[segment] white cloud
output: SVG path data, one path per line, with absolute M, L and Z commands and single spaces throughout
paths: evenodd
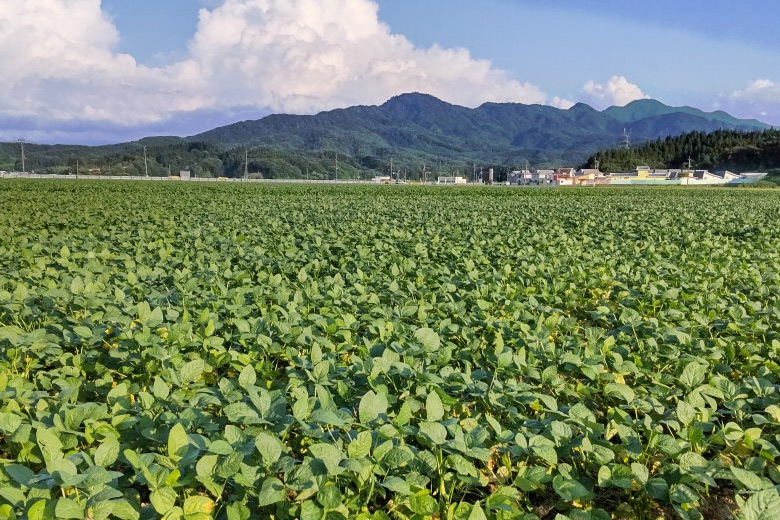
M 624 106 L 632 101 L 649 98 L 637 85 L 630 82 L 623 76 L 614 76 L 608 80 L 606 84 L 597 84 L 592 79 L 583 86 L 584 100 L 597 108 L 605 108 L 609 106 Z
M 132 56 L 113 52 L 120 34 L 101 8 L 100 0 L 0 0 L 0 75 L 5 83 L 0 93 L 0 117 L 25 119 L 47 125 L 54 121 L 108 122 L 122 126 L 155 125 L 179 114 L 195 111 L 252 107 L 304 114 L 342 106 L 380 103 L 401 92 L 422 91 L 459 105 L 476 106 L 486 101 L 544 103 L 547 97 L 536 86 L 515 80 L 485 60 L 474 59 L 466 49 L 416 48 L 405 36 L 394 34 L 378 19 L 378 6 L 373 0 L 226 0 L 208 3 L 201 10 L 196 34 L 190 43 L 186 58 L 168 67 L 140 66 Z
M 556 108 L 567 110 L 573 107 L 576 103 L 573 101 L 565 98 L 561 98 L 556 96 L 551 99 L 549 103 L 552 106 Z
M 780 84 L 768 79 L 757 79 L 746 87 L 721 97 L 720 106 L 739 117 L 756 118 L 774 125 L 780 124 Z

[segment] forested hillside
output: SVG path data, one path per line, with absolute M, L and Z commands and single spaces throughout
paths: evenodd
M 647 142 L 631 148 L 613 148 L 595 153 L 585 163 L 585 167 L 592 167 L 598 162 L 601 170 L 611 172 L 632 170 L 638 165 L 646 165 L 652 168 L 680 168 L 688 165 L 689 158 L 692 168 L 699 169 L 721 170 L 726 169 L 737 172 L 756 171 L 764 171 L 774 174 L 780 174 L 780 129 L 768 129 L 767 130 L 746 132 L 730 130 L 720 130 L 709 133 L 697 131 Z

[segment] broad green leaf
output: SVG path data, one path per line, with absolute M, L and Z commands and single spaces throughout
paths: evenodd
M 264 480 L 258 495 L 258 504 L 262 507 L 271 505 L 286 500 L 286 494 L 284 484 L 279 479 L 271 477 Z
M 342 500 L 342 495 L 338 487 L 333 484 L 327 484 L 320 489 L 320 490 L 317 494 L 317 500 L 322 507 L 329 509 L 334 509 L 340 507 Z
M 747 489 L 751 491 L 759 491 L 773 487 L 772 483 L 763 479 L 758 475 L 750 471 L 744 470 L 744 469 L 733 466 L 729 468 L 731 472 L 742 485 Z
M 185 515 L 195 515 L 200 514 L 210 518 L 215 506 L 214 502 L 208 497 L 196 495 L 197 496 L 191 496 L 185 499 L 183 509 Z
M 187 363 L 181 368 L 181 378 L 183 383 L 186 384 L 194 382 L 200 379 L 205 369 L 205 363 L 201 358 Z
M 420 515 L 428 516 L 433 515 L 439 511 L 438 502 L 430 495 L 428 491 L 420 491 L 410 497 L 410 507 L 413 512 Z
M 761 491 L 749 496 L 745 504 L 741 507 L 741 511 L 746 520 L 776 520 L 780 506 L 780 496 L 775 488 Z
M 437 422 L 443 419 L 445 412 L 441 399 L 435 390 L 431 390 L 428 394 L 426 401 L 426 413 L 428 422 Z
M 94 456 L 94 463 L 103 467 L 107 467 L 113 464 L 117 460 L 120 450 L 119 442 L 114 437 L 108 437 L 97 449 Z
M 265 464 L 270 465 L 276 462 L 280 457 L 283 451 L 283 443 L 275 436 L 265 432 L 260 432 L 255 438 L 255 445 L 262 457 Z
M 577 500 L 588 500 L 593 497 L 593 492 L 579 481 L 573 478 L 568 478 L 561 475 L 556 475 L 553 479 L 553 487 L 556 492 L 563 500 L 571 502 Z
M 256 383 L 256 373 L 254 367 L 251 365 L 247 365 L 241 372 L 239 376 L 239 383 L 243 388 L 247 389 L 252 386 Z
M 387 413 L 388 403 L 386 397 L 381 394 L 377 395 L 372 391 L 368 391 L 361 399 L 359 404 L 358 411 L 359 419 L 361 424 L 366 425 L 370 424 Z
M 172 487 L 164 487 L 153 491 L 150 495 L 150 501 L 156 511 L 162 515 L 169 513 L 174 506 L 177 499 L 177 493 Z
M 359 433 L 353 441 L 348 444 L 348 455 L 352 458 L 361 458 L 369 455 L 373 441 L 373 438 L 371 432 L 365 431 Z
M 186 431 L 180 423 L 176 423 L 170 431 L 168 437 L 168 455 L 172 460 L 177 461 L 181 460 L 187 453 L 189 445 L 189 439 Z
M 84 509 L 79 503 L 72 499 L 68 498 L 60 498 L 56 501 L 55 514 L 58 519 L 84 519 Z
M 429 351 L 439 351 L 441 342 L 439 335 L 432 329 L 428 328 L 420 328 L 415 331 L 414 335 L 415 339 L 419 342 Z
M 421 422 L 419 425 L 419 431 L 429 439 L 433 445 L 441 445 L 446 441 L 447 435 L 447 430 L 441 423 Z
M 244 504 L 239 502 L 235 502 L 228 505 L 226 509 L 227 511 L 227 516 L 228 520 L 249 520 L 251 516 L 251 512 L 248 507 Z
M 680 381 L 687 387 L 692 390 L 703 382 L 707 374 L 707 366 L 695 362 L 691 362 L 687 364 L 680 377 Z
M 605 386 L 605 393 L 608 395 L 615 395 L 620 397 L 629 404 L 635 399 L 635 394 L 633 390 L 628 386 L 624 384 L 620 383 L 610 383 Z

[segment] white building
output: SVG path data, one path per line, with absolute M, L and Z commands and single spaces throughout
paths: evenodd
M 467 184 L 467 180 L 461 176 L 441 176 L 437 178 L 437 184 Z

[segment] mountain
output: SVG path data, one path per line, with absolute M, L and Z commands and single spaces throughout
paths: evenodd
M 237 176 L 244 173 L 244 149 L 249 150 L 249 172 L 274 177 L 320 177 L 368 175 L 388 172 L 392 159 L 395 171 L 422 172 L 424 167 L 430 171 L 471 171 L 475 164 L 508 167 L 529 164 L 536 167 L 578 164 L 598 150 L 617 145 L 628 132 L 633 143 L 641 143 L 690 131 L 710 132 L 721 129 L 746 131 L 767 129 L 767 125 L 755 120 L 739 120 L 723 112 L 707 113 L 691 107 L 670 107 L 654 100 L 639 100 L 624 106 L 598 111 L 581 102 L 566 110 L 548 106 L 511 103 L 487 103 L 473 109 L 450 104 L 426 94 L 411 93 L 397 96 L 378 106 L 358 106 L 324 112 L 316 115 L 271 115 L 258 120 L 239 122 L 186 138 L 168 137 L 150 137 L 137 142 L 100 147 L 26 147 L 32 167 L 49 171 L 70 171 L 78 158 L 84 168 L 114 173 L 137 173 L 149 168 L 152 175 L 165 175 L 168 170 L 191 169 L 197 174 Z M 18 169 L 17 144 L 0 145 L 0 169 Z M 143 165 L 140 152 L 147 147 L 149 165 Z
M 624 107 L 613 107 L 600 112 L 580 102 L 566 111 L 547 106 L 510 103 L 487 103 L 474 109 L 453 105 L 426 94 L 413 93 L 396 96 L 380 106 L 362 106 L 325 112 L 312 116 L 274 115 L 255 121 L 245 121 L 193 136 L 190 140 L 231 145 L 247 144 L 307 150 L 328 150 L 346 155 L 384 157 L 396 153 L 412 152 L 446 160 L 467 160 L 516 163 L 521 159 L 549 165 L 565 162 L 578 162 L 597 149 L 614 145 L 622 139 L 625 129 L 637 143 L 694 130 L 710 132 L 719 129 L 752 130 L 769 128 L 756 120 L 740 120 L 721 112 L 708 113 L 689 107 L 670 107 L 653 100 L 635 101 Z

